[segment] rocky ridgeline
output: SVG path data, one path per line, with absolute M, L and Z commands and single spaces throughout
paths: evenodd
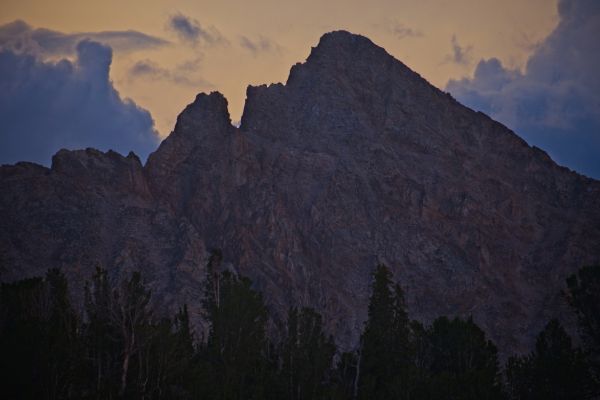
M 324 35 L 305 63 L 293 66 L 286 84 L 249 87 L 240 128 L 232 127 L 225 98 L 219 93 L 201 94 L 180 115 L 174 130 L 143 167 L 136 156 L 91 150 L 57 152 L 50 169 L 28 163 L 0 167 L 0 280 L 7 281 L 42 274 L 50 267 L 60 266 L 71 279 L 73 288 L 80 288 L 98 265 L 108 269 L 115 280 L 140 269 L 152 287 L 157 305 L 169 308 L 185 302 L 198 306 L 209 248 L 223 249 L 225 266 L 253 279 L 277 317 L 283 320 L 291 303 L 312 306 L 323 312 L 327 326 L 343 349 L 355 346 L 366 316 L 371 271 L 379 261 L 388 264 L 405 291 L 410 316 L 428 321 L 439 315 L 472 315 L 504 352 L 526 351 L 549 317 L 565 313 L 560 293 L 566 276 L 582 265 L 600 261 L 600 183 L 555 164 L 542 150 L 530 147 L 506 127 L 458 103 L 364 37 L 341 31 Z M 198 309 L 191 309 L 199 322 Z

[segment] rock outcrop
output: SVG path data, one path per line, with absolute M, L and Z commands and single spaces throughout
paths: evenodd
M 91 150 L 57 153 L 50 169 L 27 163 L 0 167 L 0 279 L 4 281 L 41 274 L 49 267 L 60 267 L 80 286 L 99 264 L 110 270 L 115 279 L 134 269 L 142 270 L 162 305 L 169 308 L 183 302 L 198 303 L 208 248 L 222 248 L 226 264 L 252 279 L 264 294 L 277 320 L 283 319 L 290 304 L 312 305 L 324 314 L 327 327 L 344 349 L 355 345 L 365 318 L 371 271 L 378 262 L 386 262 L 404 288 L 411 317 L 428 321 L 439 315 L 472 315 L 504 352 L 526 351 L 547 320 L 564 312 L 560 293 L 566 276 L 585 264 L 600 261 L 600 183 L 555 164 L 543 151 L 529 146 L 506 127 L 458 103 L 364 37 L 341 31 L 324 35 L 305 63 L 293 66 L 286 84 L 249 87 L 240 128 L 231 125 L 225 98 L 220 93 L 200 94 L 180 115 L 174 130 L 143 167 L 137 157 Z

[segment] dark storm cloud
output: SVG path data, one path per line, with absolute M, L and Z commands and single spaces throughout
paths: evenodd
M 213 45 L 220 44 L 226 44 L 227 41 L 215 27 L 204 27 L 196 20 L 180 13 L 170 17 L 169 22 L 169 27 L 184 41 L 194 45 L 201 44 Z
M 240 36 L 239 40 L 239 44 L 245 49 L 249 51 L 254 55 L 263 52 L 273 52 L 280 53 L 282 50 L 278 44 L 271 40 L 265 37 L 261 36 L 255 39 L 252 39 L 246 36 Z
M 163 39 L 132 30 L 70 33 L 65 33 L 42 28 L 35 29 L 23 21 L 18 20 L 13 22 L 0 26 L 0 48 L 12 50 L 18 52 L 34 53 L 46 56 L 61 56 L 74 54 L 77 43 L 85 39 L 88 39 L 108 45 L 116 51 L 127 52 L 163 46 L 170 43 Z
M 505 67 L 495 58 L 480 61 L 472 78 L 449 82 L 447 88 L 458 100 L 471 107 L 484 112 L 512 128 L 530 143 L 546 150 L 558 162 L 595 178 L 600 178 L 600 73 L 600 43 L 598 39 L 600 32 L 600 2 L 593 0 L 561 0 L 558 6 L 560 21 L 556 29 L 537 47 L 527 63 L 525 72 L 511 70 Z
M 151 115 L 130 100 L 122 100 L 109 79 L 109 71 L 113 53 L 109 47 L 85 39 L 76 45 L 77 60 L 73 62 L 64 59 L 56 63 L 45 62 L 31 54 L 20 53 L 7 49 L 0 50 L 0 163 L 13 163 L 23 160 L 49 164 L 52 155 L 61 148 L 74 149 L 92 147 L 104 150 L 113 149 L 125 154 L 132 150 L 145 159 L 156 147 L 158 140 Z

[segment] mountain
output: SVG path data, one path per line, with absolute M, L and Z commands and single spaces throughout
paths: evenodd
M 198 305 L 209 249 L 222 248 L 225 266 L 251 278 L 280 323 L 291 304 L 311 305 L 322 312 L 328 329 L 343 349 L 355 346 L 366 317 L 371 272 L 377 263 L 386 262 L 405 291 L 410 316 L 428 321 L 439 315 L 471 315 L 505 353 L 526 351 L 549 318 L 565 313 L 560 293 L 565 277 L 583 265 L 600 261 L 600 183 L 555 164 L 541 149 L 533 148 L 500 123 L 463 106 L 364 37 L 339 30 L 324 35 L 305 63 L 293 65 L 287 83 L 249 87 L 240 128 L 231 125 L 226 99 L 219 93 L 201 94 L 179 115 L 175 128 L 143 166 L 134 154 L 103 153 L 93 149 L 57 152 L 49 169 L 28 162 L 0 168 L 0 280 L 7 281 L 42 274 L 50 267 L 60 267 L 69 275 L 72 287 L 80 288 L 98 264 L 108 269 L 114 280 L 140 269 L 153 290 L 157 306 L 171 308 L 184 302 Z M 198 322 L 200 310 L 191 309 Z

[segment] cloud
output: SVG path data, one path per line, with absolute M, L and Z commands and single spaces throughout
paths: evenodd
M 154 77 L 168 75 L 168 70 L 162 68 L 152 61 L 147 59 L 136 62 L 129 70 L 129 74 L 134 77 L 138 77 L 149 76 Z
M 392 28 L 392 32 L 400 39 L 411 37 L 422 37 L 423 33 L 419 30 L 414 29 L 406 26 L 400 23 L 396 23 Z
M 270 52 L 281 53 L 282 49 L 278 44 L 265 37 L 261 36 L 253 40 L 245 36 L 240 36 L 239 40 L 239 44 L 245 49 L 249 51 L 254 55 L 263 52 Z
M 121 52 L 129 52 L 164 46 L 170 43 L 163 39 L 132 30 L 116 31 L 65 33 L 42 28 L 35 29 L 23 21 L 17 20 L 0 26 L 0 48 L 22 53 L 34 53 L 44 57 L 53 56 L 67 56 L 75 53 L 77 44 L 83 40 L 88 39 L 110 46 L 113 50 Z
M 140 79 L 157 79 L 169 81 L 179 85 L 188 86 L 201 86 L 206 89 L 214 86 L 205 80 L 193 75 L 199 69 L 200 59 L 198 58 L 186 61 L 179 65 L 172 71 L 159 65 L 153 61 L 147 59 L 138 61 L 128 70 L 128 75 L 131 80 Z
M 593 0 L 561 0 L 558 4 L 560 22 L 553 32 L 538 45 L 528 61 L 524 72 L 508 69 L 497 59 L 481 60 L 477 66 L 473 78 L 448 81 L 447 88 L 458 100 L 473 108 L 484 112 L 515 130 L 530 143 L 546 150 L 558 162 L 593 177 L 600 178 L 600 73 L 600 53 L 597 40 L 600 29 L 600 2 Z
M 76 45 L 76 62 L 63 59 L 55 63 L 43 61 L 31 54 L 19 53 L 9 49 L 0 50 L 0 163 L 14 163 L 18 161 L 32 161 L 48 165 L 53 154 L 61 148 L 75 149 L 92 147 L 104 150 L 113 149 L 125 154 L 132 150 L 144 159 L 158 145 L 158 136 L 153 126 L 153 121 L 149 112 L 140 108 L 130 100 L 121 98 L 109 79 L 109 71 L 112 60 L 112 50 L 107 46 L 88 40 L 83 40 Z
M 181 63 L 177 65 L 177 70 L 184 72 L 195 72 L 199 70 L 201 66 L 204 56 L 201 54 L 192 59 L 186 60 Z
M 372 24 L 373 28 L 378 29 L 393 35 L 399 39 L 412 38 L 419 38 L 424 36 L 424 34 L 421 30 L 412 28 L 394 19 L 386 18 L 377 23 Z
M 540 44 L 541 40 L 535 36 L 529 33 L 523 32 L 515 32 L 513 35 L 513 41 L 516 46 L 521 49 L 527 52 L 531 52 L 535 50 Z
M 176 32 L 180 39 L 192 45 L 205 44 L 210 45 L 227 44 L 227 41 L 215 27 L 204 27 L 196 20 L 179 13 L 178 14 L 171 16 L 168 23 L 170 29 Z
M 472 46 L 467 46 L 465 47 L 460 45 L 455 35 L 453 35 L 451 40 L 452 50 L 452 54 L 446 56 L 444 61 L 453 63 L 465 66 L 469 65 L 471 61 L 471 56 Z

